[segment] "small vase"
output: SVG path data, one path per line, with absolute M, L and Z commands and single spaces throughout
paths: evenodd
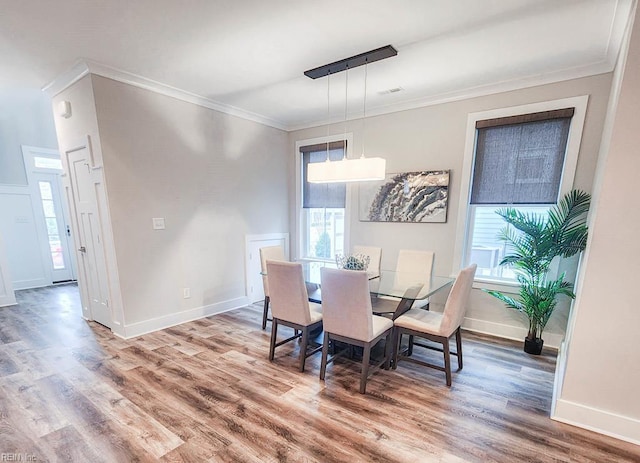
M 544 341 L 540 338 L 530 339 L 532 338 L 525 338 L 524 343 L 524 352 L 534 355 L 540 355 L 542 351 Z

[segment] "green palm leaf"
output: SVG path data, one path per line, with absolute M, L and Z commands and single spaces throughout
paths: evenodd
M 564 273 L 558 279 L 547 280 L 547 274 L 552 260 L 556 257 L 570 257 L 586 249 L 588 235 L 586 217 L 590 204 L 590 195 L 580 190 L 573 190 L 561 198 L 559 202 L 551 208 L 546 215 L 526 213 L 514 208 L 502 208 L 496 211 L 508 224 L 499 234 L 498 238 L 508 245 L 509 251 L 499 264 L 513 268 L 517 275 L 519 286 L 519 293 L 516 298 L 493 290 L 484 290 L 489 294 L 504 302 L 506 306 L 523 313 L 529 318 L 529 337 L 539 337 L 544 329 L 557 304 L 559 295 L 575 299 L 572 283 L 564 281 Z

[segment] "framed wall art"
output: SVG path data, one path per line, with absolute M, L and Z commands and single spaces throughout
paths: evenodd
M 435 223 L 446 223 L 447 215 L 449 176 L 449 169 L 440 171 L 428 171 L 388 174 L 384 181 L 362 183 L 359 187 L 359 221 L 386 222 Z

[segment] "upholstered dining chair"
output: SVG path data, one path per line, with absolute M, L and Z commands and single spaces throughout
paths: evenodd
M 353 247 L 353 254 L 360 254 L 364 255 L 369 256 L 370 260 L 367 272 L 371 273 L 375 273 L 379 274 L 380 270 L 381 260 L 381 255 L 382 249 L 379 247 L 367 246 L 363 246 L 357 245 Z
M 414 275 L 419 274 L 427 281 L 431 278 L 435 254 L 431 251 L 414 250 L 400 249 L 396 265 L 396 277 L 398 284 L 403 285 L 403 274 L 408 276 L 404 278 L 414 279 Z M 430 300 L 426 299 L 425 300 L 415 301 L 414 304 L 415 307 L 423 307 L 428 306 Z
M 321 346 L 308 350 L 310 331 L 321 328 L 323 316 L 320 304 L 309 302 L 308 295 L 304 279 L 302 264 L 288 262 L 267 260 L 266 264 L 268 276 L 272 315 L 272 325 L 269 360 L 274 361 L 275 348 L 296 339 L 301 338 L 299 365 L 300 371 L 304 371 L 305 361 L 307 357 L 321 350 Z M 295 330 L 294 335 L 277 343 L 277 333 L 279 325 L 289 326 Z
M 401 249 L 399 252 L 396 264 L 395 279 L 395 284 L 400 287 L 412 284 L 418 275 L 425 282 L 431 279 L 434 259 L 434 251 L 413 250 Z M 392 307 L 389 301 L 399 302 L 400 298 L 389 296 L 378 296 L 378 305 L 383 305 L 388 306 L 392 311 Z M 429 305 L 429 299 L 417 300 L 413 302 L 413 306 L 418 307 L 424 307 Z
M 266 260 L 279 261 L 285 261 L 286 259 L 283 247 L 279 246 L 269 246 L 267 247 L 263 247 L 259 249 L 260 255 L 262 278 L 263 282 L 264 296 L 263 316 L 262 323 L 262 330 L 266 329 L 266 324 L 268 320 L 268 313 L 270 300 L 268 279 L 268 275 L 266 267 Z
M 455 333 L 456 341 L 456 352 L 452 352 L 457 358 L 459 371 L 463 368 L 461 333 L 460 327 L 464 318 L 477 265 L 473 264 L 460 272 L 454 283 L 446 302 L 442 313 L 413 308 L 395 320 L 394 369 L 398 366 L 398 360 L 407 360 L 445 372 L 447 386 L 451 386 L 451 354 L 449 346 L 449 340 Z M 411 336 L 425 339 L 442 344 L 442 348 L 414 341 L 410 347 L 419 346 L 444 353 L 444 366 L 429 363 L 411 357 L 411 351 L 404 355 L 400 355 L 400 345 L 404 334 Z
M 412 250 L 402 249 L 399 252 L 396 267 L 396 271 L 400 279 L 402 273 L 411 274 L 418 274 L 422 275 L 427 279 L 431 278 L 435 253 L 432 251 Z
M 384 365 L 385 369 L 389 369 L 392 352 L 393 321 L 384 317 L 373 315 L 367 273 L 362 271 L 325 268 L 321 269 L 322 302 L 324 333 L 320 379 L 324 381 L 327 365 L 339 356 L 344 354 L 345 350 L 332 355 L 328 360 L 329 342 L 336 341 L 363 348 L 361 374 L 359 390 L 363 395 L 366 391 L 366 384 L 370 369 L 370 356 L 371 350 L 381 339 L 386 338 L 384 359 L 375 366 Z

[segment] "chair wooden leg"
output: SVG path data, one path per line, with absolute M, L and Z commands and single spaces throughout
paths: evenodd
M 304 368 L 305 364 L 308 340 L 309 330 L 308 326 L 302 329 L 301 343 L 300 348 L 300 365 L 299 367 L 301 372 L 304 372 Z
M 265 296 L 263 310 L 262 329 L 265 330 L 268 317 L 269 300 L 269 296 Z
M 273 362 L 277 334 L 277 330 L 278 326 L 277 319 L 274 318 L 272 322 L 271 341 L 270 343 L 269 360 Z
M 386 337 L 385 342 L 385 361 L 383 366 L 385 370 L 389 370 L 391 363 L 391 358 L 393 350 L 393 330 L 390 330 Z
M 320 374 L 320 379 L 323 380 L 325 379 L 325 376 L 327 361 L 329 345 L 329 334 L 325 331 L 323 341 L 322 354 Z
M 363 347 L 363 351 L 362 368 L 360 384 L 360 393 L 365 394 L 366 389 L 366 385 L 369 369 L 371 345 L 370 343 L 366 343 Z
M 392 368 L 395 370 L 397 367 L 399 356 L 400 346 L 402 338 L 402 332 L 400 328 L 396 328 L 395 330 L 396 332 L 394 338 L 394 346 L 393 363 Z
M 458 363 L 458 367 L 460 371 L 463 367 L 462 347 L 461 336 L 461 330 L 459 326 L 456 332 L 456 348 Z
M 414 342 L 414 335 L 409 335 L 409 340 L 408 345 L 407 356 L 411 356 L 413 352 Z
M 446 381 L 447 386 L 451 386 L 451 364 L 449 344 L 449 339 L 445 338 L 442 342 L 443 346 L 444 358 L 445 367 Z

